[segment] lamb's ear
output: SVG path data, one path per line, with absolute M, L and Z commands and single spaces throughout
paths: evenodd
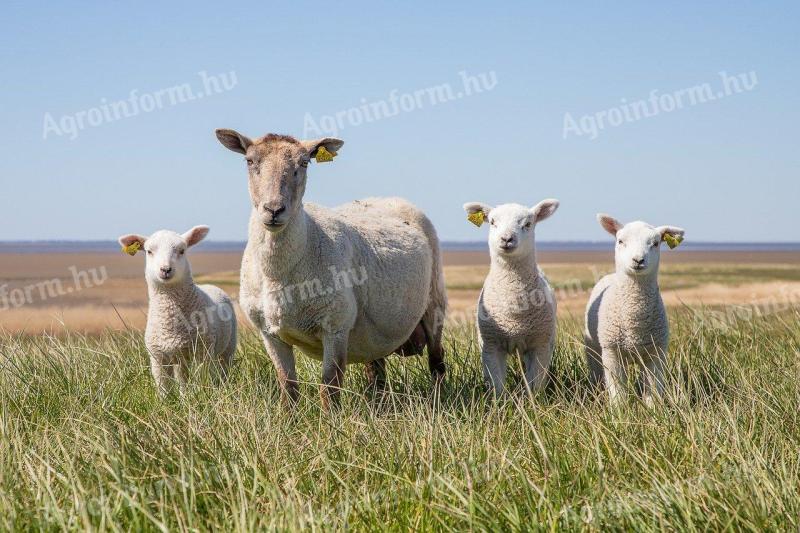
M 182 235 L 183 238 L 186 242 L 188 247 L 194 246 L 205 238 L 209 232 L 210 228 L 204 225 L 199 225 L 201 226 L 196 226 L 191 229 Z
M 558 200 L 554 199 L 547 199 L 540 202 L 530 209 L 533 222 L 537 223 L 548 218 L 553 215 L 560 205 Z
M 672 226 L 660 226 L 655 229 L 660 233 L 662 241 L 666 240 L 666 234 L 674 238 L 683 238 L 685 231 L 683 228 Z
M 217 139 L 227 148 L 238 153 L 245 154 L 248 147 L 252 144 L 252 140 L 245 136 L 240 134 L 234 130 L 228 129 L 217 129 L 215 132 Z
M 600 213 L 597 215 L 597 219 L 602 227 L 609 233 L 614 236 L 616 236 L 616 234 L 624 225 L 617 220 L 608 214 Z
M 309 158 L 316 158 L 320 147 L 324 147 L 324 149 L 334 157 L 343 145 L 345 141 L 335 138 L 321 138 L 323 139 L 311 140 L 304 140 L 300 142 L 309 153 Z
M 147 237 L 141 235 L 135 234 L 122 235 L 124 236 L 119 237 L 118 241 L 120 245 L 124 247 L 128 247 L 134 243 L 138 243 L 140 247 L 143 247 L 147 238 Z
M 480 227 L 488 217 L 493 208 L 486 204 L 478 202 L 471 202 L 463 204 L 463 208 L 466 212 L 468 214 L 467 219 L 478 227 Z

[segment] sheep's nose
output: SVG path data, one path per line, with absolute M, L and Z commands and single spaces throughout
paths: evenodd
M 281 213 L 283 213 L 286 209 L 284 205 L 277 206 L 277 207 L 273 204 L 267 204 L 266 202 L 263 206 L 264 210 L 269 213 L 273 219 L 277 218 Z
M 635 257 L 634 259 L 633 257 L 633 261 L 636 266 L 641 266 L 644 264 L 645 260 L 644 258 L 639 258 Z
M 507 245 L 509 244 L 513 244 L 513 243 L 515 239 L 513 235 L 509 235 L 511 236 L 501 236 L 500 239 L 502 243 Z
M 161 266 L 160 269 L 161 273 L 166 275 L 171 273 L 173 269 L 171 266 Z

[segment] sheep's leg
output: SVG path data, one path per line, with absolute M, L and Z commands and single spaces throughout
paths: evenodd
M 343 382 L 346 360 L 348 337 L 347 333 L 339 332 L 331 334 L 327 334 L 323 339 L 322 383 L 320 388 L 320 392 L 322 404 L 325 409 L 329 409 L 333 406 L 338 406 L 339 402 L 339 394 L 341 390 Z
M 487 388 L 493 389 L 495 396 L 498 397 L 503 394 L 507 369 L 507 352 L 490 346 L 484 345 L 482 352 L 482 359 L 484 374 L 484 378 Z
M 605 384 L 609 394 L 609 399 L 612 404 L 618 403 L 624 393 L 627 380 L 625 364 L 624 366 L 619 353 L 615 350 L 608 348 L 603 348 L 602 353 L 602 359 L 604 370 Z
M 643 400 L 649 406 L 653 405 L 656 397 L 663 397 L 664 391 L 664 360 L 661 354 L 659 353 L 651 356 L 644 366 L 643 393 Z
M 545 386 L 548 376 L 548 371 L 552 357 L 552 345 L 523 352 L 522 357 L 524 365 L 525 384 L 530 393 L 539 393 Z
M 173 370 L 175 378 L 178 384 L 179 388 L 180 395 L 183 396 L 186 394 L 188 379 L 188 363 L 183 357 L 173 365 Z
M 368 390 L 379 392 L 386 390 L 386 358 L 381 358 L 365 363 L 365 371 L 368 381 Z
M 276 370 L 279 386 L 284 394 L 284 398 L 289 400 L 290 404 L 296 402 L 299 395 L 294 354 L 292 346 L 273 336 L 262 334 L 265 346 Z
M 446 371 L 446 365 L 444 361 L 444 350 L 442 344 L 443 321 L 444 317 L 443 313 L 437 310 L 429 310 L 423 318 L 422 325 L 425 334 L 428 353 L 428 366 L 435 385 L 441 383 L 444 379 Z
M 172 379 L 170 369 L 165 367 L 162 361 L 158 358 L 151 355 L 150 358 L 150 365 L 151 373 L 155 381 L 159 396 L 163 399 L 169 394 Z

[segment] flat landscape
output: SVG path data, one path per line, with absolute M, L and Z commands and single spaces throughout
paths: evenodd
M 800 525 L 800 327 L 800 253 L 662 252 L 661 285 L 669 309 L 671 334 L 666 396 L 650 409 L 634 398 L 615 410 L 590 386 L 581 343 L 582 311 L 595 277 L 613 268 L 611 252 L 547 252 L 539 260 L 558 292 L 560 321 L 550 383 L 545 393 L 532 398 L 519 388 L 519 365 L 511 364 L 508 396 L 496 402 L 485 396 L 472 316 L 489 258 L 480 252 L 447 252 L 444 259 L 452 312 L 444 334 L 449 374 L 443 387 L 432 390 L 424 359 L 392 357 L 389 361 L 389 393 L 377 396 L 367 391 L 364 373 L 356 364 L 348 369 L 341 409 L 328 413 L 321 408 L 317 391 L 320 363 L 298 356 L 302 398 L 293 410 L 281 401 L 275 373 L 255 332 L 244 330 L 229 381 L 215 388 L 203 371 L 195 374 L 185 397 L 157 398 L 141 333 L 147 305 L 142 258 L 111 253 L 1 254 L 5 308 L 0 313 L 0 530 L 345 530 L 640 530 L 797 530 Z M 197 252 L 190 257 L 197 278 L 237 294 L 239 253 Z
M 0 253 L 0 329 L 27 334 L 75 332 L 99 333 L 105 330 L 142 329 L 146 321 L 147 297 L 142 254 L 132 257 L 119 253 Z M 667 305 L 754 306 L 791 301 L 800 303 L 800 251 L 753 252 L 731 251 L 675 251 L 663 252 L 660 282 Z M 553 285 L 557 288 L 560 313 L 577 316 L 582 314 L 590 290 L 597 277 L 613 270 L 613 251 L 604 252 L 596 251 L 552 251 L 539 253 L 539 262 Z M 445 251 L 444 259 L 451 319 L 462 322 L 473 317 L 478 295 L 489 266 L 488 253 L 475 251 Z M 238 271 L 242 254 L 234 252 L 198 252 L 191 254 L 191 264 L 197 281 L 218 284 L 235 298 L 238 293 Z

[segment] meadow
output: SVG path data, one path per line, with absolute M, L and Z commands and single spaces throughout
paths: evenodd
M 796 271 L 781 265 L 664 265 L 662 269 L 672 331 L 666 397 L 652 409 L 643 405 L 632 390 L 629 400 L 616 410 L 590 388 L 581 343 L 582 319 L 577 305 L 566 305 L 561 316 L 551 381 L 545 393 L 532 398 L 518 387 L 519 367 L 509 374 L 512 393 L 497 402 L 485 396 L 473 324 L 452 321 L 445 330 L 449 375 L 443 387 L 432 391 L 424 358 L 389 358 L 389 393 L 368 392 L 361 367 L 349 366 L 341 409 L 328 413 L 321 409 L 317 389 L 320 365 L 300 355 L 301 401 L 291 410 L 281 401 L 274 371 L 253 331 L 244 330 L 229 382 L 214 388 L 201 368 L 185 396 L 158 400 L 149 371 L 147 354 L 139 328 L 37 335 L 5 329 L 0 338 L 0 528 L 8 530 L 253 530 L 257 529 L 364 530 L 722 530 L 797 530 L 800 525 L 800 311 L 793 305 L 735 307 L 687 303 L 678 290 L 714 287 L 726 297 L 745 294 L 740 287 L 781 283 L 796 290 Z M 470 292 L 482 271 L 448 267 L 448 286 L 458 311 L 459 294 Z M 589 282 L 585 267 L 552 266 L 553 283 L 577 287 Z

